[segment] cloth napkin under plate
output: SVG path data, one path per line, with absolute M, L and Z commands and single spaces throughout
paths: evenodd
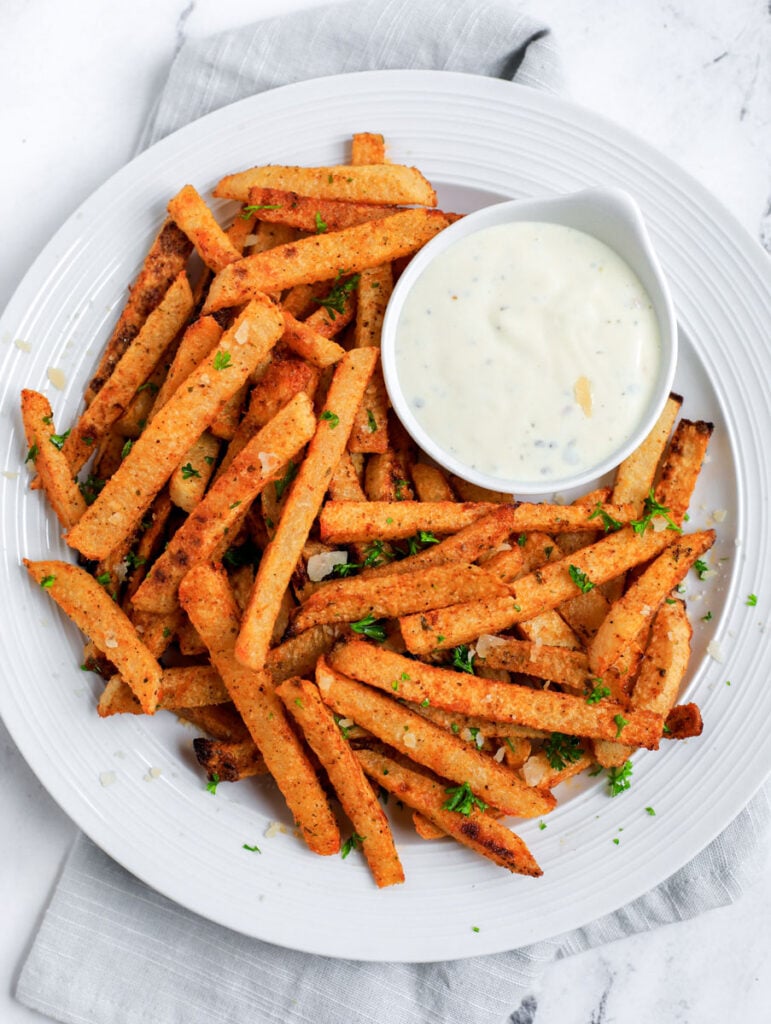
M 670 922 L 683 920 L 735 900 L 755 871 L 771 819 L 768 796 L 763 791 L 708 848 L 659 887 L 619 911 L 574 932 L 507 953 L 444 964 L 360 963 L 297 953 L 236 934 L 184 910 L 139 882 L 82 836 L 76 840 L 18 982 L 16 997 L 29 1007 L 74 1024 L 339 1024 L 503 1024 L 535 986 L 545 966 L 555 959 Z M 401 67 L 445 69 L 490 75 L 549 90 L 560 87 L 559 62 L 547 28 L 502 2 L 453 0 L 364 0 L 280 17 L 182 46 L 140 142 L 141 149 L 199 116 L 246 96 L 294 81 L 342 72 Z

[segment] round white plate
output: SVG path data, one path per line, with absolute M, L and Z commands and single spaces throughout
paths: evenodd
M 749 726 L 771 717 L 769 634 L 762 631 L 768 564 L 769 417 L 767 385 L 771 315 L 771 274 L 763 253 L 715 200 L 668 160 L 623 130 L 564 101 L 500 81 L 457 74 L 407 71 L 333 77 L 279 89 L 220 110 L 159 143 L 112 178 L 67 221 L 33 266 L 0 321 L 2 435 L 2 682 L 0 710 L 19 748 L 52 796 L 93 840 L 138 877 L 184 906 L 241 932 L 297 949 L 353 959 L 431 961 L 500 951 L 575 928 L 632 900 L 674 872 L 717 834 L 743 806 L 769 769 L 762 743 L 747 740 Z M 352 131 L 383 131 L 393 160 L 418 165 L 440 188 L 440 204 L 465 211 L 501 198 L 555 194 L 591 185 L 620 185 L 639 201 L 670 282 L 683 333 L 676 388 L 685 395 L 684 414 L 716 423 L 709 457 L 692 506 L 691 526 L 703 525 L 715 510 L 726 510 L 711 557 L 718 576 L 700 584 L 692 572 L 686 584 L 695 631 L 693 660 L 685 699 L 699 702 L 706 722 L 703 737 L 635 756 L 631 790 L 611 800 L 600 777 L 564 786 L 560 803 L 542 831 L 536 820 L 517 827 L 545 871 L 541 880 L 518 878 L 448 842 L 426 843 L 397 827 L 408 882 L 390 891 L 377 892 L 360 855 L 318 859 L 292 833 L 288 814 L 271 782 L 223 783 L 212 797 L 191 755 L 191 734 L 171 716 L 98 718 L 94 709 L 99 680 L 80 671 L 81 638 L 19 565 L 21 557 L 71 557 L 39 492 L 29 492 L 17 396 L 24 385 L 48 392 L 60 430 L 74 422 L 81 394 L 169 198 L 187 181 L 206 193 L 223 173 L 260 163 L 316 164 L 344 162 Z M 67 384 L 58 391 L 47 380 L 50 367 L 63 371 Z M 708 640 L 719 642 L 723 664 L 706 655 Z M 269 839 L 263 834 L 274 819 L 288 828 Z M 749 593 L 760 592 L 758 609 L 744 605 Z M 262 855 L 243 850 L 243 843 L 260 845 Z

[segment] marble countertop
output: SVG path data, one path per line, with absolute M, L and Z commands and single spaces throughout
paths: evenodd
M 0 308 L 4 305 L 38 251 L 77 205 L 132 156 L 141 128 L 177 47 L 186 36 L 206 34 L 291 9 L 312 7 L 312 0 L 124 0 L 105 5 L 104 0 L 6 0 L 0 13 L 0 122 L 4 144 L 0 198 L 4 239 L 0 276 Z M 664 151 L 709 188 L 771 252 L 771 9 L 765 0 L 628 0 L 623 5 L 613 0 L 526 0 L 524 6 L 553 27 L 564 58 L 567 96 L 619 122 Z M 768 1020 L 771 995 L 771 874 L 768 869 L 735 905 L 562 961 L 548 969 L 538 990 L 512 1011 L 515 1024 L 625 1024 L 743 1020 L 749 1024 Z M 16 977 L 76 830 L 26 766 L 0 722 L 0 907 L 0 1020 L 5 1024 L 26 1024 L 47 1019 L 20 1006 L 11 997 Z

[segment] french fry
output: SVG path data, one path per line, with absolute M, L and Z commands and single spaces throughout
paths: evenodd
M 676 702 L 689 660 L 692 630 L 682 601 L 677 600 L 674 604 L 665 603 L 660 606 L 652 625 L 650 639 L 641 661 L 640 670 L 631 695 L 631 706 L 652 710 L 666 717 Z
M 307 680 L 293 678 L 283 682 L 276 688 L 276 692 L 299 727 L 324 768 L 346 814 L 351 821 L 378 888 L 404 882 L 404 872 L 395 848 L 388 821 L 354 753 L 335 722 L 331 713 L 320 697 L 317 687 Z
M 233 244 L 219 225 L 208 207 L 194 187 L 188 184 L 170 201 L 167 208 L 169 214 L 180 229 L 190 240 L 206 266 L 216 273 L 229 264 L 241 258 L 241 253 Z
M 179 386 L 206 357 L 215 350 L 222 336 L 222 329 L 213 317 L 201 317 L 190 325 L 186 330 L 177 349 L 167 375 L 156 396 L 147 422 L 149 422 L 167 402 Z
M 413 465 L 412 470 L 413 481 L 418 499 L 422 502 L 438 502 L 455 501 L 455 496 L 443 471 L 436 467 L 418 462 Z
M 523 817 L 533 817 L 547 813 L 554 807 L 554 800 L 548 795 L 524 785 L 516 774 L 466 743 L 394 701 L 331 668 L 322 657 L 317 664 L 316 681 L 324 701 L 337 712 L 351 718 L 358 724 L 412 760 L 461 785 L 467 783 L 476 795 L 505 813 Z
M 445 502 L 427 503 L 411 501 L 370 501 L 362 504 L 354 502 L 326 502 L 320 516 L 320 537 L 326 543 L 357 542 L 371 542 L 375 540 L 399 540 L 415 535 L 421 530 L 441 535 L 454 533 L 496 510 L 493 503 L 475 503 Z
M 309 398 L 300 392 L 262 430 L 257 433 L 233 462 L 227 472 L 218 479 L 176 533 L 133 598 L 134 607 L 152 611 L 171 611 L 176 605 L 176 594 L 183 577 L 193 566 L 210 560 L 225 537 L 235 535 L 235 524 L 241 517 L 245 508 L 267 485 L 278 477 L 288 459 L 304 446 L 313 434 L 316 424 Z
M 67 531 L 76 524 L 86 510 L 86 503 L 73 477 L 66 457 L 61 450 L 61 440 L 55 428 L 51 406 L 47 398 L 38 392 L 24 388 L 21 395 L 21 414 L 28 447 L 28 459 L 33 464 L 47 498 L 63 528 Z
M 394 205 L 376 205 L 350 201 L 323 199 L 279 189 L 256 187 L 249 189 L 249 207 L 258 221 L 288 224 L 304 232 L 325 233 L 384 218 L 398 211 L 398 207 Z
M 447 833 L 431 822 L 418 811 L 413 811 L 412 816 L 413 825 L 417 834 L 424 840 L 431 840 L 447 838 Z
M 669 508 L 669 513 L 676 524 L 681 525 L 688 508 L 695 484 L 702 465 L 713 429 L 713 424 L 701 421 L 680 420 L 672 437 L 661 471 L 660 478 L 655 490 L 656 501 Z
M 193 748 L 198 762 L 205 770 L 209 779 L 215 782 L 234 782 L 244 778 L 267 774 L 268 770 L 264 759 L 257 747 L 251 739 L 239 741 L 196 738 L 193 742 Z
M 398 256 L 413 253 L 448 225 L 447 217 L 436 211 L 414 209 L 402 211 L 379 221 L 367 223 L 337 232 L 313 236 L 241 260 L 225 268 L 214 279 L 204 309 L 207 313 L 246 302 L 260 292 L 276 292 L 300 284 L 336 278 L 342 271 L 350 274 L 391 261 Z
M 162 668 L 143 643 L 131 622 L 98 582 L 83 569 L 62 561 L 31 561 L 24 558 L 24 563 L 31 576 L 59 606 L 64 612 L 94 643 L 99 650 L 105 652 L 137 698 L 145 714 L 153 714 L 157 706 L 162 679 Z
M 179 719 L 189 723 L 204 731 L 213 738 L 225 742 L 241 742 L 254 744 L 245 725 L 232 703 L 192 708 L 178 708 L 174 712 Z
M 271 165 L 255 168 L 226 176 L 218 183 L 213 192 L 216 197 L 246 202 L 252 188 L 276 188 L 315 198 L 372 204 L 398 204 L 436 206 L 436 193 L 420 172 L 413 168 L 395 164 L 366 166 L 336 166 L 312 168 Z
M 129 290 L 129 297 L 103 353 L 96 371 L 85 393 L 86 405 L 91 403 L 106 381 L 130 344 L 139 332 L 145 321 L 186 265 L 192 246 L 188 239 L 171 220 L 167 218 L 147 255 L 138 276 Z
M 243 385 L 237 392 L 228 399 L 211 422 L 210 430 L 213 435 L 220 439 L 230 441 L 235 434 L 241 419 L 244 404 L 248 389 L 248 385 Z
M 331 475 L 346 446 L 354 415 L 374 365 L 375 350 L 362 349 L 350 351 L 338 365 L 327 397 L 326 408 L 322 414 L 306 455 L 291 489 L 274 537 L 262 558 L 236 647 L 236 655 L 243 664 L 262 669 L 270 644 L 270 638 L 282 599 L 322 501 Z
M 671 709 L 666 718 L 666 727 L 664 735 L 671 739 L 684 739 L 701 735 L 703 727 L 702 718 L 698 706 L 692 703 L 684 705 L 677 705 Z
M 206 706 L 230 702 L 230 697 L 218 673 L 209 665 L 188 666 L 164 668 L 162 674 L 157 709 L 174 710 L 180 708 Z M 97 711 L 101 718 L 119 713 L 142 714 L 142 708 L 131 689 L 120 676 L 116 675 L 109 680 L 99 700 Z
M 370 778 L 424 816 L 438 828 L 472 850 L 515 873 L 538 877 L 542 872 L 522 840 L 499 822 L 472 805 L 468 815 L 446 809 L 448 801 L 447 788 L 418 772 L 409 769 L 383 754 L 368 750 L 358 750 L 355 755 Z
M 333 365 L 339 361 L 345 353 L 345 349 L 316 330 L 308 324 L 295 319 L 291 314 L 284 310 L 283 314 L 285 326 L 282 341 L 296 354 L 309 361 L 312 365 L 322 368 Z
M 498 638 L 500 642 L 489 645 L 483 660 L 488 667 L 524 674 L 557 683 L 577 693 L 583 693 L 590 675 L 587 656 L 583 651 L 575 651 L 559 646 L 550 646 L 507 638 Z
M 351 165 L 361 165 L 385 164 L 386 160 L 384 136 L 377 133 L 355 133 L 352 138 L 351 155 Z
M 529 620 L 516 623 L 516 632 L 526 640 L 538 644 L 566 648 L 572 650 L 580 650 L 583 646 L 579 638 L 570 627 L 555 610 L 548 610 L 537 615 Z
M 612 500 L 617 503 L 632 503 L 636 505 L 638 515 L 642 513 L 643 503 L 654 483 L 655 473 L 676 418 L 682 404 L 682 397 L 671 393 L 656 423 L 642 444 L 621 463 L 616 472 L 612 495 Z
M 395 681 L 398 685 L 398 694 L 402 699 L 419 704 L 426 700 L 434 707 L 500 722 L 511 722 L 541 730 L 591 738 L 611 739 L 657 749 L 664 720 L 657 713 L 642 710 L 628 711 L 620 705 L 606 700 L 590 706 L 583 697 L 487 680 L 420 662 L 380 648 L 355 641 L 336 648 L 329 659 L 335 669 L 390 692 Z M 356 721 L 378 735 L 377 730 L 351 714 Z
M 198 439 L 184 455 L 180 465 L 171 476 L 169 483 L 169 494 L 173 503 L 189 514 L 201 501 L 214 471 L 214 466 L 219 450 L 219 440 L 205 430 Z
M 102 558 L 115 544 L 117 537 L 131 534 L 146 509 L 189 447 L 208 425 L 228 398 L 237 391 L 256 363 L 265 357 L 280 336 L 282 323 L 281 317 L 269 300 L 264 298 L 250 303 L 221 340 L 220 347 L 213 358 L 207 357 L 187 379 L 186 387 L 178 389 L 137 441 L 118 470 L 70 533 L 68 543 L 89 558 Z
M 180 601 L 208 648 L 214 665 L 222 678 L 234 703 L 294 816 L 309 848 L 323 855 L 338 853 L 340 845 L 339 831 L 325 795 L 307 755 L 292 729 L 267 673 L 253 671 L 238 663 L 233 652 L 239 627 L 238 611 L 223 571 L 198 565 L 187 574 L 180 589 Z

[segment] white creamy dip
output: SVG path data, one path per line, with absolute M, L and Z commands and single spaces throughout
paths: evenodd
M 652 398 L 661 356 L 658 323 L 649 297 L 631 268 L 611 248 L 588 234 L 554 223 L 520 222 L 488 227 L 459 240 L 434 259 L 412 286 L 403 306 L 396 331 L 395 360 L 399 382 L 415 419 L 441 449 L 470 468 L 504 480 L 548 483 L 596 466 L 620 448 L 639 425 Z

